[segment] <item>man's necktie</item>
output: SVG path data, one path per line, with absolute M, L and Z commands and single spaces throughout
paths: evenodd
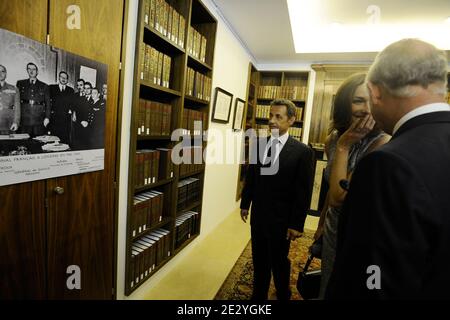
M 267 155 L 265 160 L 264 165 L 269 165 L 272 161 L 272 149 L 274 149 L 279 142 L 279 140 L 277 139 L 273 139 L 272 142 L 269 147 L 267 151 Z

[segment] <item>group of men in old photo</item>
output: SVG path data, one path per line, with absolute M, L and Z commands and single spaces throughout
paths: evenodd
M 98 149 L 103 148 L 105 111 L 107 92 L 107 87 L 105 83 L 101 88 L 93 87 L 91 83 L 80 79 L 76 80 L 76 89 L 69 86 L 69 74 L 65 71 L 59 71 L 57 83 L 49 85 L 38 79 L 39 69 L 35 63 L 30 62 L 25 66 L 28 74 L 28 79 L 18 80 L 16 86 L 7 83 L 7 67 L 0 64 L 0 135 L 8 135 L 16 133 L 28 134 L 31 138 L 48 135 L 59 137 L 59 143 L 69 144 L 71 150 Z

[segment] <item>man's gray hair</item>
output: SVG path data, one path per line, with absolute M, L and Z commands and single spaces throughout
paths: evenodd
M 392 95 L 396 97 L 412 97 L 417 94 L 413 86 L 420 86 L 427 89 L 430 84 L 443 84 L 436 90 L 435 94 L 445 94 L 447 91 L 447 60 L 446 53 L 437 49 L 432 45 L 423 41 L 415 39 L 404 39 L 390 45 L 378 54 L 368 73 L 367 80 L 375 84 L 381 85 Z
M 270 104 L 270 106 L 286 106 L 287 110 L 287 115 L 289 119 L 295 116 L 296 114 L 296 108 L 295 104 L 291 101 L 287 99 L 274 99 Z

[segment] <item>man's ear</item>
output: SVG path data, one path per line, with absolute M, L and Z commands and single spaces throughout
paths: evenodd
M 372 101 L 377 102 L 382 98 L 382 91 L 381 86 L 373 83 L 369 81 L 367 84 Z
M 289 125 L 291 126 L 295 123 L 296 117 L 297 116 L 294 116 L 289 119 L 288 120 Z

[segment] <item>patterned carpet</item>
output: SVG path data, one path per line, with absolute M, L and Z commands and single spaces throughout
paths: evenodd
M 250 241 L 238 259 L 216 296 L 214 300 L 250 300 L 252 289 L 253 269 L 251 247 Z M 314 231 L 305 230 L 303 237 L 291 242 L 289 257 L 291 261 L 291 278 L 290 283 L 292 294 L 291 300 L 302 300 L 296 288 L 297 278 L 300 270 L 302 270 L 308 256 L 308 248 L 313 242 Z M 275 292 L 275 288 L 272 280 L 269 292 L 269 300 L 276 300 Z M 320 268 L 320 260 L 314 258 L 309 270 L 315 270 Z

